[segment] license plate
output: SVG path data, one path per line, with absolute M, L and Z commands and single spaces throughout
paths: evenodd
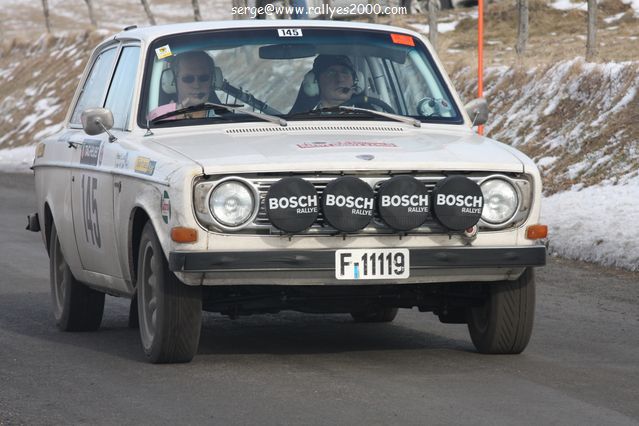
M 408 249 L 355 249 L 351 250 L 337 250 L 335 253 L 335 275 L 338 280 L 349 280 L 392 279 L 404 279 L 409 277 L 410 266 Z

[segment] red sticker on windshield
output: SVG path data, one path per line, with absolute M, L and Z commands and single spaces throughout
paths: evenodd
M 415 46 L 414 40 L 412 36 L 408 35 L 398 34 L 391 34 L 391 38 L 394 44 L 400 44 L 410 46 Z

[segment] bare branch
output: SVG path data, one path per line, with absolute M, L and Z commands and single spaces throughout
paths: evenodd
M 192 0 L 192 4 L 194 13 L 194 20 L 197 21 L 202 21 L 202 18 L 200 10 L 199 1 L 200 0 Z
M 587 32 L 586 59 L 588 61 L 593 61 L 596 54 L 596 24 L 597 4 L 596 0 L 588 0 Z
M 92 26 L 97 27 L 97 23 L 94 12 L 93 5 L 93 1 L 91 0 L 85 0 L 85 4 L 86 3 L 88 8 L 89 18 L 91 22 Z
M 429 40 L 431 44 L 436 51 L 437 48 L 438 26 L 438 20 L 439 0 L 428 0 L 428 12 L 429 34 Z
M 156 25 L 156 21 L 152 12 L 149 5 L 148 0 L 141 0 L 141 2 L 144 8 L 146 14 L 148 18 L 151 25 Z
M 518 55 L 523 55 L 525 52 L 528 38 L 529 26 L 529 7 L 528 0 L 517 0 L 518 8 L 518 34 L 516 46 L 516 51 Z
M 45 20 L 46 30 L 47 28 L 47 33 L 51 33 L 50 17 L 49 12 L 48 0 L 42 0 L 43 11 Z

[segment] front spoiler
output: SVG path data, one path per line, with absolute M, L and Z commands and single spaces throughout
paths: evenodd
M 326 271 L 335 269 L 335 250 L 278 250 L 274 251 L 212 252 L 183 252 L 177 251 L 169 253 L 169 269 L 174 272 L 221 272 L 244 271 Z M 457 268 L 506 268 L 542 266 L 546 264 L 546 247 L 541 245 L 520 247 L 459 247 L 410 249 L 410 270 Z

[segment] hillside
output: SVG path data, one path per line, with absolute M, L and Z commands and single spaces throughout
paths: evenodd
M 578 9 L 561 10 L 535 0 L 531 4 L 531 35 L 526 55 L 520 59 L 513 54 L 515 10 L 507 2 L 488 4 L 486 18 L 486 94 L 491 110 L 491 119 L 486 129 L 489 136 L 518 147 L 536 160 L 544 172 L 546 193 L 550 194 L 577 185 L 587 186 L 609 180 L 618 181 L 633 176 L 639 166 L 639 97 L 636 92 L 639 85 L 639 13 L 618 0 L 607 0 L 601 4 L 599 16 L 599 61 L 588 64 L 574 54 L 585 47 L 577 31 L 584 31 L 585 12 Z M 0 54 L 0 124 L 0 149 L 27 145 L 58 130 L 92 47 L 114 30 L 112 21 L 101 20 L 106 28 L 98 30 L 54 31 L 54 35 L 41 35 L 35 40 L 23 36 L 6 39 Z M 439 22 L 442 32 L 439 37 L 438 50 L 463 98 L 470 101 L 476 94 L 475 47 L 476 9 L 462 9 L 442 13 Z M 116 16 L 116 8 L 127 8 L 125 24 L 147 20 L 142 7 L 132 0 L 112 0 L 99 3 L 100 16 Z M 156 0 L 151 4 L 159 22 L 188 20 L 192 11 L 189 1 L 181 5 Z M 60 0 L 51 2 L 53 30 L 72 18 L 88 24 L 84 2 L 61 15 L 52 13 L 73 2 Z M 427 32 L 427 21 L 421 14 L 380 17 L 379 22 L 400 25 Z M 35 35 L 43 20 L 34 4 L 12 2 L 13 13 L 23 13 L 33 18 L 23 26 Z M 204 17 L 225 16 L 225 10 L 216 2 L 202 2 Z M 4 17 L 3 26 L 5 34 L 11 34 L 17 23 L 9 17 Z M 547 22 L 560 22 L 551 33 Z

